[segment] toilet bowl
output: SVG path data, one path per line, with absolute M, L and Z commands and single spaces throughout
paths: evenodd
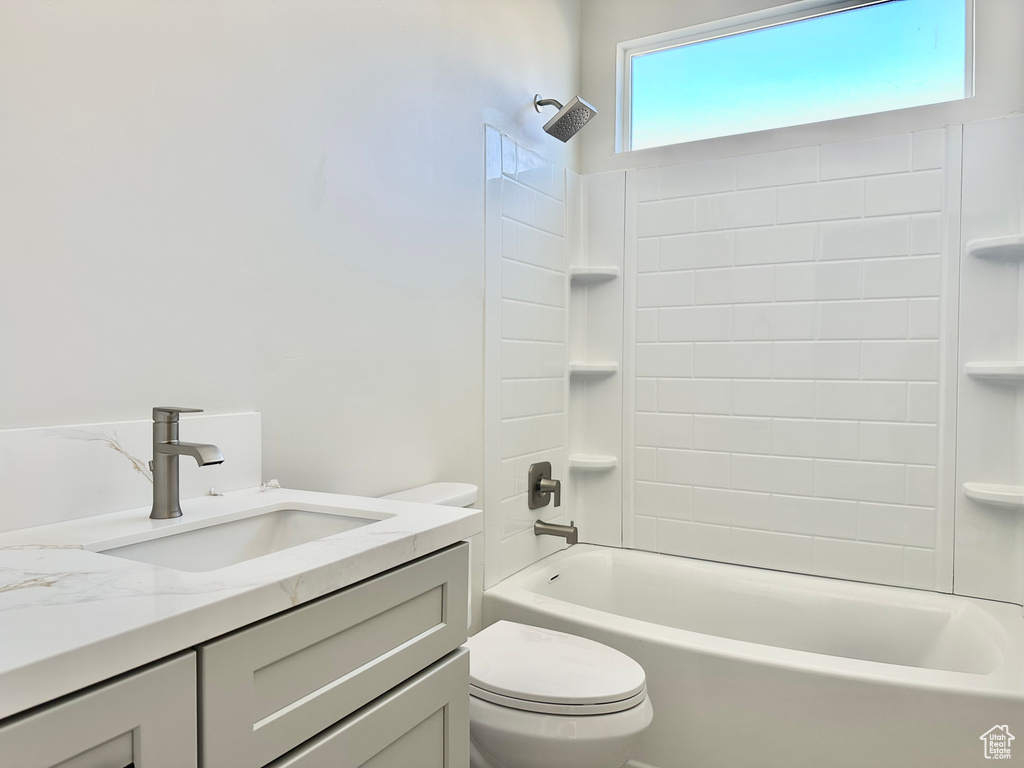
M 629 760 L 642 733 L 653 720 L 653 710 L 646 692 L 645 674 L 639 664 L 621 652 L 582 637 L 500 620 L 469 639 L 471 696 L 470 701 L 471 768 L 620 768 Z

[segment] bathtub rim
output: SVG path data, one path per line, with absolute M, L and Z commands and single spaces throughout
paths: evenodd
M 636 641 L 654 642 L 716 657 L 734 659 L 781 669 L 792 669 L 895 686 L 906 686 L 1010 699 L 1016 701 L 1024 700 L 1024 618 L 1018 605 L 951 594 L 836 579 L 826 579 L 873 590 L 896 590 L 903 598 L 918 595 L 931 602 L 952 600 L 973 605 L 988 616 L 1000 629 L 1001 637 L 994 638 L 1002 655 L 1000 662 L 988 673 L 958 672 L 836 656 L 761 644 L 711 635 L 611 613 L 543 595 L 531 590 L 527 585 L 556 569 L 564 560 L 596 551 L 612 558 L 660 558 L 727 569 L 751 567 L 637 550 L 586 544 L 561 549 L 484 591 L 483 597 L 485 625 L 494 619 L 489 603 L 503 601 L 527 610 L 558 618 L 596 630 L 611 631 Z M 826 578 L 757 568 L 767 574 L 812 579 Z

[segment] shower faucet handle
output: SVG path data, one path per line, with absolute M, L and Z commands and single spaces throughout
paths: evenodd
M 560 480 L 551 479 L 551 462 L 539 462 L 530 466 L 528 476 L 528 505 L 531 510 L 547 506 L 551 499 L 551 495 L 554 494 L 554 506 L 561 506 L 561 485 Z

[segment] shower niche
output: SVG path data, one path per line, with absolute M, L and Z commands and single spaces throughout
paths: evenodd
M 578 219 L 569 223 L 575 230 L 569 255 L 568 404 L 568 463 L 582 541 L 618 547 L 622 542 L 622 480 L 621 475 L 623 368 L 623 216 L 625 188 L 624 173 L 586 175 L 579 179 L 581 204 Z

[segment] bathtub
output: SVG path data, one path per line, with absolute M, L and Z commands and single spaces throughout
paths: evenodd
M 484 621 L 504 619 L 575 633 L 619 648 L 644 666 L 655 717 L 630 765 L 636 768 L 962 768 L 993 765 L 984 737 L 994 726 L 1006 726 L 1012 735 L 1010 764 L 1024 762 L 1024 619 L 1019 606 L 919 591 L 762 570 L 635 551 L 577 545 L 553 555 L 484 592 Z

